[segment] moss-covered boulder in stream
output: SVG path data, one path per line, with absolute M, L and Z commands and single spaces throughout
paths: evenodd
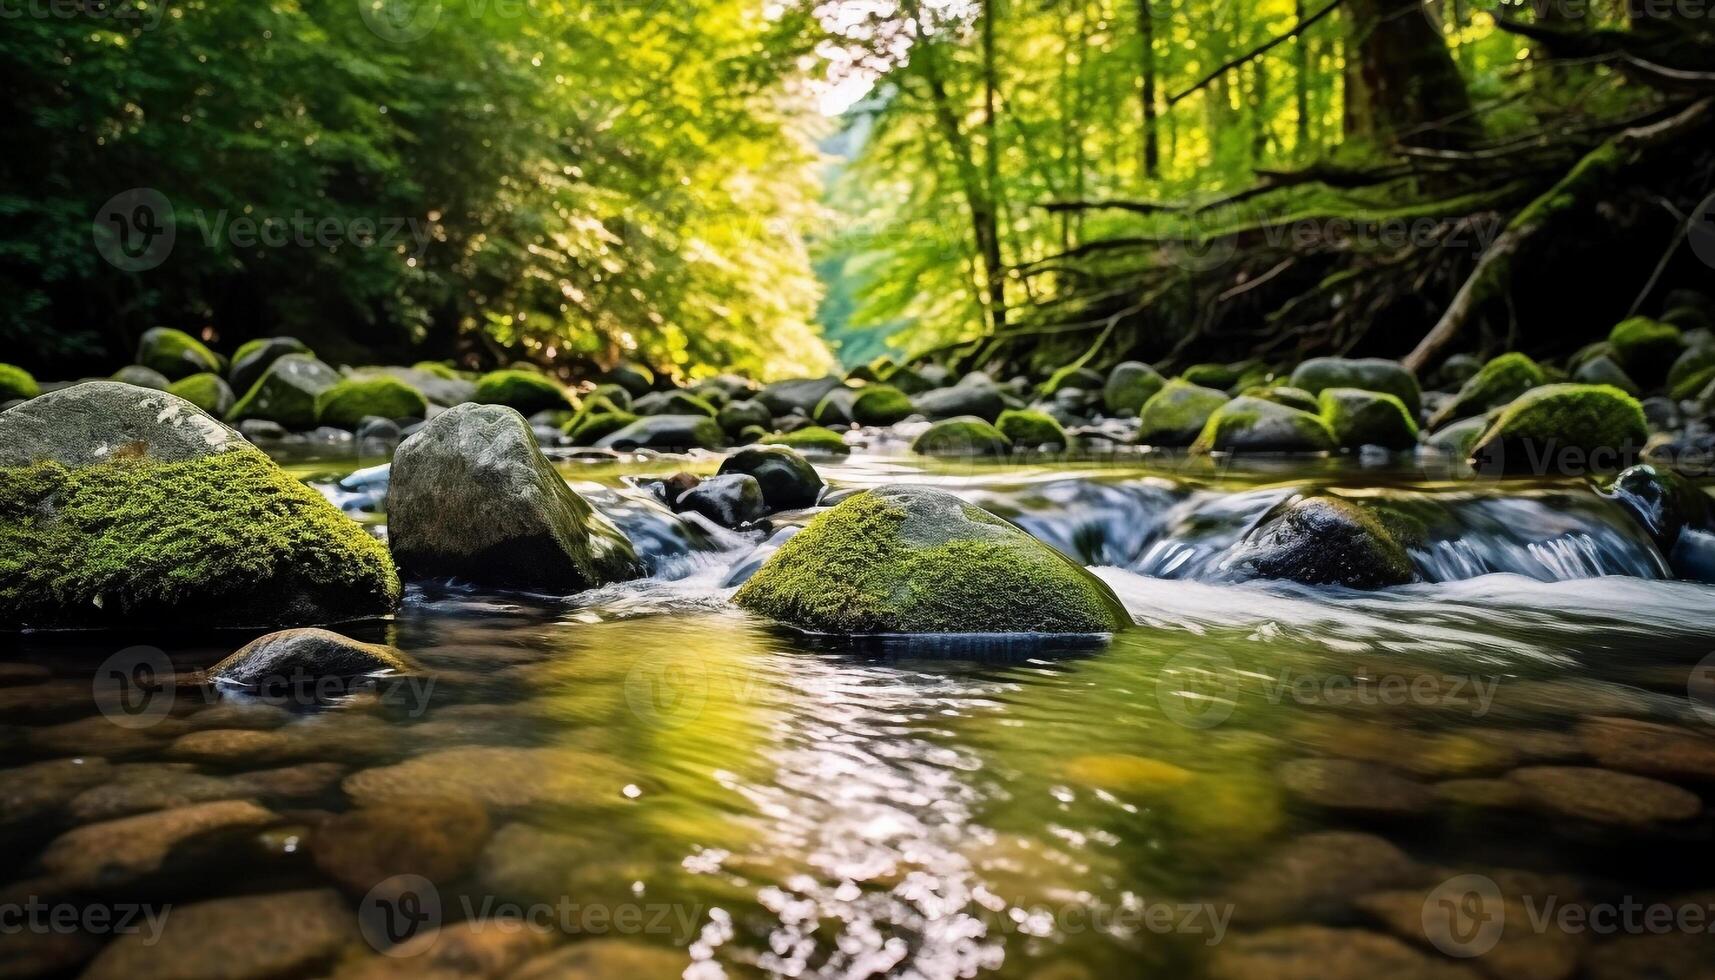
M 35 378 L 28 371 L 10 364 L 0 363 L 0 402 L 33 398 L 42 393 Z
M 770 512 L 815 506 L 826 486 L 813 466 L 796 451 L 786 446 L 760 446 L 740 450 L 723 461 L 717 475 L 746 475 L 756 479 L 761 489 L 765 506 Z
M 302 342 L 292 337 L 256 338 L 244 343 L 234 352 L 227 375 L 228 380 L 235 392 L 246 393 L 259 380 L 268 367 L 281 357 L 291 354 L 297 354 L 313 356 L 313 352 Z
M 1272 402 L 1301 411 L 1313 413 L 1320 411 L 1320 406 L 1316 396 L 1306 390 L 1288 385 L 1263 385 L 1242 390 L 1241 395 Z
M 720 449 L 727 445 L 726 435 L 712 416 L 700 414 L 644 416 L 597 441 L 596 447 L 626 451 L 641 449 L 674 452 L 696 449 Z
M 1244 453 L 1312 453 L 1329 451 L 1339 447 L 1334 433 L 1320 416 L 1261 399 L 1242 396 L 1223 405 L 1212 414 L 1191 449 L 1193 453 L 1223 452 Z
M 1009 409 L 1001 414 L 995 426 L 1004 437 L 1017 447 L 1031 449 L 1048 448 L 1061 451 L 1068 447 L 1071 441 L 1065 430 L 1055 418 L 1043 412 L 1030 409 Z
M 229 415 L 228 420 L 234 422 L 257 419 L 275 422 L 289 429 L 308 430 L 317 424 L 316 401 L 321 394 L 340 382 L 340 375 L 326 364 L 308 355 L 288 354 L 276 359 L 246 394 L 242 396 Z
M 910 451 L 922 455 L 956 457 L 1003 456 L 1011 451 L 1012 443 L 1000 430 L 981 418 L 970 416 L 937 421 L 914 439 Z
M 1110 371 L 1102 389 L 1103 405 L 1109 413 L 1132 415 L 1139 413 L 1143 405 L 1165 386 L 1166 380 L 1151 366 L 1139 361 L 1127 361 L 1117 365 Z
M 183 398 L 212 416 L 223 417 L 235 404 L 236 398 L 230 386 L 215 373 L 205 372 L 187 377 L 173 383 L 166 389 L 168 393 Z
M 1230 400 L 1224 391 L 1199 386 L 1181 379 L 1173 379 L 1146 402 L 1140 412 L 1140 426 L 1136 442 L 1146 445 L 1169 447 L 1189 446 L 1198 437 L 1210 416 Z
M 651 392 L 635 399 L 630 410 L 638 416 L 681 415 L 704 415 L 715 417 L 718 412 L 717 407 L 707 400 L 687 392 L 676 390 Z
M 334 678 L 347 679 L 386 672 L 405 673 L 415 669 L 405 655 L 393 647 L 361 642 L 328 630 L 312 628 L 295 628 L 268 634 L 254 640 L 208 669 L 207 676 L 211 679 L 245 689 L 258 690 L 265 694 L 287 690 L 284 686 L 306 679 Z
M 1542 476 L 1582 476 L 1593 472 L 1620 469 L 1636 458 L 1648 439 L 1648 429 L 1640 403 L 1621 390 L 1605 385 L 1557 384 L 1534 388 L 1505 407 L 1479 439 L 1471 454 L 1471 464 L 1482 473 L 1531 474 Z
M 401 444 L 393 462 L 388 493 L 389 542 L 402 572 L 410 578 L 453 579 L 492 586 L 568 593 L 639 575 L 642 569 L 630 540 L 570 487 L 543 455 L 527 422 L 518 412 L 503 406 L 462 405 L 445 411 Z
M 1648 464 L 1639 464 L 1624 470 L 1601 488 L 1600 492 L 1631 515 L 1653 540 L 1675 574 L 1680 578 L 1707 582 L 1715 579 L 1715 501 L 1688 479 L 1666 468 Z
M 787 541 L 736 594 L 739 606 L 789 625 L 816 632 L 843 634 L 955 633 L 1106 633 L 1129 625 L 1130 619 L 1109 588 L 1076 563 L 1009 523 L 944 491 L 919 487 L 893 487 L 859 493 L 811 521 L 804 530 Z
M 1355 502 L 1335 497 L 1295 497 L 1271 509 L 1236 550 L 1228 566 L 1241 577 L 1289 580 L 1312 585 L 1338 585 L 1362 590 L 1409 583 L 1416 577 L 1403 537 L 1410 533 L 1402 525 Z
M 1418 427 L 1413 416 L 1401 400 L 1391 394 L 1370 390 L 1336 387 L 1324 389 L 1319 395 L 1319 412 L 1341 445 L 1346 447 L 1377 446 L 1392 450 L 1403 450 L 1415 447 L 1418 441 Z
M 195 623 L 208 626 L 274 626 L 329 622 L 386 614 L 398 600 L 399 584 L 386 548 L 311 489 L 286 473 L 233 431 L 176 396 L 110 382 L 91 382 L 48 394 L 0 415 L 0 622 L 10 627 L 58 628 Z
M 164 375 L 150 368 L 140 365 L 127 365 L 115 371 L 110 380 L 134 386 L 164 391 L 170 387 L 172 382 Z
M 898 389 L 888 384 L 871 384 L 859 390 L 851 403 L 851 415 L 854 422 L 866 426 L 889 426 L 904 420 L 914 413 L 915 409 L 910 397 Z
M 372 417 L 393 420 L 409 418 L 422 420 L 427 414 L 427 400 L 421 392 L 402 381 L 388 376 L 349 378 L 341 381 L 317 396 L 316 403 L 317 420 L 320 424 L 354 430 L 365 418 Z
M 594 446 L 602 439 L 624 429 L 639 420 L 637 416 L 625 411 L 614 410 L 581 413 L 573 418 L 563 430 L 573 446 Z
M 1613 327 L 1607 340 L 1614 357 L 1629 376 L 1647 388 L 1653 388 L 1663 381 L 1669 369 L 1686 348 L 1680 328 L 1642 316 L 1628 318 Z
M 779 432 L 767 435 L 760 440 L 762 444 L 785 446 L 804 453 L 842 456 L 849 455 L 851 449 L 840 434 L 823 426 L 806 426 L 790 432 Z
M 1319 357 L 1304 361 L 1291 374 L 1291 385 L 1317 395 L 1328 388 L 1353 388 L 1390 394 L 1398 398 L 1415 420 L 1420 409 L 1421 394 L 1419 385 L 1414 375 L 1397 361 L 1377 358 L 1352 359 L 1336 357 Z
M 225 367 L 222 359 L 197 339 L 182 331 L 166 327 L 156 327 L 145 332 L 140 340 L 136 363 L 161 373 L 171 381 L 205 372 L 220 373 Z
M 476 403 L 510 407 L 527 416 L 543 410 L 568 408 L 569 404 L 565 391 L 557 382 L 537 372 L 517 369 L 505 369 L 488 373 L 478 379 L 473 399 Z
M 730 435 L 737 435 L 750 426 L 768 427 L 772 424 L 773 418 L 772 413 L 758 401 L 747 399 L 735 399 L 722 406 L 717 416 L 717 421 L 723 430 Z
M 1547 376 L 1541 367 L 1524 354 L 1514 352 L 1501 355 L 1487 362 L 1479 371 L 1463 384 L 1453 399 L 1435 413 L 1430 422 L 1431 428 L 1438 428 L 1450 421 L 1482 414 L 1512 401 L 1530 389 L 1547 383 Z

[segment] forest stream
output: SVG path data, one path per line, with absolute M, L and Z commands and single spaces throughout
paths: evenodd
M 1699 798 L 1715 781 L 1714 587 L 1673 579 L 1657 546 L 1615 502 L 1579 479 L 1497 483 L 1398 461 L 1367 467 L 1355 459 L 1225 464 L 1164 453 L 996 462 L 913 459 L 885 441 L 845 458 L 813 457 L 831 496 L 902 483 L 939 487 L 1007 519 L 1096 573 L 1138 625 L 1108 636 L 824 637 L 780 627 L 733 607 L 731 593 L 810 512 L 735 531 L 666 507 L 652 482 L 680 469 L 712 473 L 718 454 L 552 452 L 559 473 L 634 542 L 648 574 L 566 597 L 412 584 L 394 617 L 341 626 L 353 638 L 393 645 L 421 669 L 320 698 L 229 691 L 196 675 L 263 631 L 37 632 L 10 637 L 0 670 L 4 891 L 92 906 L 170 908 L 182 919 L 132 956 L 104 955 L 91 975 L 167 976 L 225 963 L 234 974 L 399 967 L 400 932 L 441 926 L 433 962 L 522 963 L 573 937 L 532 976 L 1315 977 L 1476 977 L 1691 977 L 1708 968 L 1706 924 L 1715 902 L 1714 824 Z M 1273 506 L 1304 492 L 1392 501 L 1428 529 L 1409 551 L 1417 582 L 1377 592 L 1231 578 L 1235 543 Z M 286 466 L 377 536 L 386 535 L 387 461 L 301 458 Z M 9 965 L 69 974 L 101 947 L 93 936 L 10 936 Z M 1505 915 L 1468 935 L 1426 933 L 1426 907 L 1474 900 Z M 424 874 L 360 889 L 369 868 L 406 854 Z

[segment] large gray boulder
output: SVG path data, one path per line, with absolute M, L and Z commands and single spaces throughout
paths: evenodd
M 75 468 L 127 457 L 144 457 L 163 462 L 191 460 L 231 450 L 252 448 L 240 434 L 206 414 L 187 400 L 164 392 L 113 381 L 88 381 L 42 395 L 0 415 L 0 466 L 21 466 L 50 460 Z
M 491 586 L 568 593 L 641 574 L 641 566 L 629 539 L 566 484 L 542 454 L 526 420 L 515 410 L 502 406 L 467 404 L 451 408 L 431 420 L 399 447 L 392 468 L 388 496 L 389 538 L 395 559 L 406 578 L 454 579 Z
M 312 355 L 312 351 L 302 342 L 292 337 L 257 338 L 242 344 L 234 354 L 228 373 L 228 379 L 235 392 L 242 394 L 249 390 L 273 362 L 288 354 Z

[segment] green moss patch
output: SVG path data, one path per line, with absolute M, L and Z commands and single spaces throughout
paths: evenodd
M 399 600 L 399 583 L 386 548 L 312 490 L 287 475 L 258 451 L 242 449 L 178 463 L 130 459 L 71 471 L 55 462 L 0 470 L 0 622 L 29 627 L 74 627 L 139 623 L 196 623 L 223 626 L 327 622 L 386 613 Z
M 1353 447 L 1372 445 L 1394 450 L 1414 448 L 1418 441 L 1418 426 L 1403 402 L 1394 395 L 1375 391 L 1350 388 L 1326 388 L 1319 395 L 1319 413 L 1342 446 Z
M 788 446 L 804 452 L 843 455 L 850 454 L 850 448 L 838 433 L 822 426 L 807 426 L 789 433 L 775 433 L 760 440 L 763 444 Z
M 42 392 L 35 378 L 28 372 L 21 368 L 0 362 L 0 402 L 13 400 L 34 398 Z
M 810 631 L 844 634 L 942 633 L 1109 633 L 1129 624 L 1129 618 L 1107 587 L 1072 561 L 1008 523 L 943 491 L 903 486 L 858 494 L 821 515 L 781 547 L 739 591 L 734 600 L 743 608 Z
M 573 444 L 579 446 L 592 446 L 601 439 L 625 428 L 638 420 L 638 416 L 624 411 L 597 411 L 582 414 L 572 420 L 564 431 Z
M 160 373 L 172 381 L 204 372 L 220 373 L 224 368 L 222 360 L 201 342 L 183 331 L 165 327 L 157 327 L 145 332 L 139 343 L 137 363 Z
M 1161 390 L 1167 381 L 1151 366 L 1142 362 L 1128 361 L 1115 366 L 1110 372 L 1102 390 L 1104 406 L 1108 412 L 1115 414 L 1137 414 L 1148 400 Z
M 230 387 L 216 373 L 204 372 L 180 380 L 167 387 L 167 393 L 183 398 L 214 417 L 223 417 L 233 406 L 235 398 Z
M 1137 440 L 1140 444 L 1172 447 L 1187 446 L 1196 439 L 1213 413 L 1230 400 L 1224 391 L 1199 386 L 1181 379 L 1173 379 L 1146 402 L 1140 412 L 1140 426 Z
M 1504 408 L 1486 432 L 1478 440 L 1471 457 L 1473 464 L 1485 472 L 1530 473 L 1541 476 L 1581 476 L 1595 469 L 1618 469 L 1628 464 L 1648 439 L 1648 428 L 1642 408 L 1636 400 L 1619 389 L 1603 385 L 1557 384 L 1535 388 Z
M 911 445 L 911 451 L 923 455 L 961 457 L 1007 455 L 1012 449 L 1011 441 L 996 427 L 975 416 L 966 416 L 936 422 L 916 438 Z
M 345 379 L 316 397 L 316 413 L 319 424 L 354 429 L 368 416 L 386 419 L 423 418 L 427 415 L 427 401 L 423 394 L 402 381 L 388 376 Z
M 1220 452 L 1260 453 L 1308 453 L 1331 451 L 1339 446 L 1334 433 L 1320 416 L 1261 399 L 1242 396 L 1223 405 L 1211 415 L 1191 449 L 1195 453 Z
M 1608 341 L 1615 358 L 1630 377 L 1646 387 L 1652 387 L 1661 383 L 1672 365 L 1685 349 L 1685 344 L 1680 328 L 1645 317 L 1632 317 L 1617 324 L 1610 333 Z
M 508 369 L 491 372 L 482 376 L 478 381 L 474 400 L 479 403 L 504 405 L 513 408 L 526 416 L 548 409 L 568 408 L 569 402 L 564 391 L 556 382 L 536 372 L 516 369 Z
M 1512 401 L 1532 388 L 1545 384 L 1548 378 L 1542 368 L 1527 356 L 1514 352 L 1501 355 L 1489 361 L 1463 385 L 1450 402 L 1437 412 L 1431 422 L 1432 428 L 1438 428 L 1449 421 L 1479 415 Z
M 898 389 L 886 384 L 871 384 L 859 390 L 851 405 L 852 418 L 858 424 L 868 426 L 889 426 L 904 420 L 915 412 L 911 399 Z
M 1397 361 L 1375 358 L 1352 359 L 1336 357 L 1320 357 L 1305 361 L 1292 372 L 1291 385 L 1304 390 L 1314 396 L 1329 388 L 1353 388 L 1389 394 L 1397 398 L 1414 418 L 1420 409 L 1421 397 L 1420 387 L 1415 377 Z
M 1070 445 L 1071 439 L 1058 421 L 1045 413 L 1029 409 L 1011 409 L 1002 413 L 996 423 L 996 427 L 1005 438 L 1017 447 L 1032 448 L 1049 447 L 1062 450 Z

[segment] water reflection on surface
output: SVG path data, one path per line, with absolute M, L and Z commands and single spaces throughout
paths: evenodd
M 240 944 L 221 963 L 230 975 L 417 972 L 430 960 L 383 957 L 362 938 L 358 911 L 372 878 L 406 870 L 432 877 L 445 924 L 506 905 L 576 910 L 527 942 L 477 930 L 489 952 L 448 965 L 451 975 L 568 975 L 1046 977 L 1692 976 L 1672 963 L 1708 964 L 1708 934 L 1522 929 L 1540 903 L 1695 905 L 1715 888 L 1707 798 L 1715 783 L 1715 688 L 1699 670 L 1715 627 L 1715 589 L 1660 579 L 1659 557 L 1592 494 L 1561 486 L 1499 501 L 1467 485 L 1407 484 L 1488 562 L 1520 567 L 1370 594 L 1221 580 L 1220 543 L 1300 483 L 1192 481 L 1120 467 L 990 471 L 863 460 L 823 468 L 837 486 L 926 478 L 954 487 L 1094 566 L 1141 625 L 1104 643 L 1020 638 L 831 641 L 771 627 L 730 608 L 727 572 L 767 535 L 685 523 L 612 470 L 567 468 L 650 551 L 654 577 L 562 599 L 415 588 L 394 621 L 350 626 L 352 636 L 395 643 L 424 668 L 424 679 L 323 705 L 264 705 L 212 694 L 191 677 L 249 637 L 229 634 L 14 636 L 0 668 L 2 896 L 78 904 L 150 902 L 205 909 L 193 936 L 168 931 L 147 959 L 103 952 L 108 936 L 0 935 L 0 959 L 48 976 L 122 962 L 133 975 L 180 976 L 204 949 Z M 128 727 L 90 693 L 104 658 L 140 644 L 171 655 L 171 707 L 153 724 Z M 1484 955 L 1468 958 L 1424 930 L 1440 884 L 1472 874 L 1494 884 L 1510 924 Z M 290 898 L 302 959 L 283 970 L 241 941 L 257 913 L 240 899 L 330 890 L 343 916 L 312 928 L 306 899 Z M 1577 553 L 1530 547 L 1581 536 L 1596 550 Z M 635 908 L 630 927 L 586 912 Z M 1194 554 L 1173 564 L 1161 545 L 1175 540 Z

